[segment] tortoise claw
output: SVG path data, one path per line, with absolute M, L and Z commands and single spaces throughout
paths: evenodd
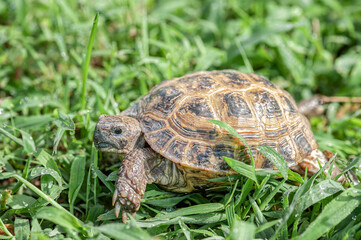
M 122 221 L 125 225 L 127 222 L 127 213 L 124 209 L 122 212 Z
M 112 206 L 114 206 L 118 197 L 118 193 L 117 190 L 115 190 L 112 198 Z
M 118 218 L 121 209 L 122 211 L 122 219 L 123 223 L 127 223 L 127 217 L 128 217 L 127 213 L 130 213 L 134 219 L 136 215 L 136 211 L 139 209 L 141 198 L 142 197 L 137 195 L 139 194 L 131 187 L 124 184 L 123 185 L 118 183 L 116 186 L 116 188 L 112 197 L 112 204 L 114 207 L 114 212 L 116 217 Z
M 119 201 L 118 200 L 115 204 L 114 213 L 115 211 L 115 216 L 118 217 L 119 215 L 119 211 L 120 213 L 121 206 Z

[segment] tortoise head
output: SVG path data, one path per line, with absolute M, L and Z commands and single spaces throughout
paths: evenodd
M 127 154 L 132 151 L 135 147 L 138 140 L 141 135 L 141 130 L 139 122 L 135 118 L 124 116 L 115 116 L 101 115 L 95 128 L 93 139 L 96 147 L 99 151 L 106 152 L 110 152 L 122 154 Z

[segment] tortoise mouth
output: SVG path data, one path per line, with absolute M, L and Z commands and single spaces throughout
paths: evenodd
M 99 151 L 104 152 L 120 153 L 122 152 L 118 149 L 119 148 L 112 143 L 106 142 L 99 142 L 101 143 L 96 143 L 95 146 Z

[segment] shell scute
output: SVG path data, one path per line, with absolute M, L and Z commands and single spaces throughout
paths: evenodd
M 234 87 L 239 87 L 237 88 L 243 87 L 241 88 L 247 87 L 251 85 L 251 82 L 247 76 L 237 71 L 231 70 L 224 70 L 220 71 L 217 71 L 211 72 L 218 80 L 227 86 Z
M 175 160 L 173 161 L 180 162 L 183 158 L 185 156 L 183 156 L 188 143 L 189 142 L 178 140 L 179 139 L 174 139 L 170 144 L 167 151 L 168 151 L 171 156 L 173 156 L 170 158 Z
M 212 149 L 210 146 L 206 146 L 199 144 L 201 143 L 193 142 L 188 153 L 187 160 L 194 163 L 195 166 L 198 166 L 198 168 L 205 168 L 209 166 L 211 162 L 212 158 L 214 158 Z
M 146 111 L 149 110 L 161 116 L 166 116 L 172 112 L 176 106 L 177 102 L 177 98 L 178 100 L 183 94 L 183 93 L 180 89 L 175 86 L 164 86 L 166 87 L 159 88 L 155 91 L 151 92 L 146 99 L 147 102 Z
M 148 132 L 157 130 L 166 126 L 165 122 L 163 120 L 159 120 L 152 118 L 148 116 L 143 118 L 143 126 L 145 130 L 146 131 Z
M 184 106 L 179 109 L 179 113 L 180 112 L 185 115 L 189 114 L 201 117 L 208 118 L 214 118 L 215 116 L 216 115 L 212 112 L 211 108 L 205 98 L 195 98 L 185 104 Z
M 157 151 L 161 151 L 174 136 L 174 133 L 166 129 L 161 131 L 149 132 L 151 133 L 145 136 L 147 141 L 153 143 L 152 146 L 153 149 Z
M 192 75 L 181 80 L 179 81 L 183 84 L 185 84 L 187 90 L 192 91 L 199 91 L 212 89 L 217 83 L 214 79 L 210 76 L 199 74 L 194 74 L 196 75 Z
M 299 130 L 293 135 L 294 141 L 301 156 L 307 156 L 311 154 L 312 150 L 311 146 L 307 139 L 301 130 Z
M 220 144 L 216 144 L 213 148 L 214 156 L 218 159 L 222 159 L 223 157 L 224 156 L 230 158 L 235 158 L 236 156 L 236 152 L 235 148 L 229 145 L 226 145 L 222 143 L 218 143 Z
M 242 94 L 235 92 L 232 92 L 224 94 L 224 100 L 225 106 L 228 110 L 228 116 L 240 117 L 245 118 L 252 118 L 253 116 L 249 106 L 243 98 Z
M 277 149 L 278 151 L 281 155 L 287 162 L 290 167 L 294 166 L 298 164 L 294 159 L 296 158 L 296 151 L 292 143 L 292 141 L 289 137 L 285 137 L 287 138 L 282 139 L 279 144 Z
M 263 84 L 274 89 L 277 89 L 277 86 L 275 85 L 266 78 L 258 74 L 253 73 L 249 75 L 251 76 L 250 77 L 255 81 Z

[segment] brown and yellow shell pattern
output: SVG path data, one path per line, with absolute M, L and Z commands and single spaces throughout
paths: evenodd
M 225 156 L 245 162 L 249 161 L 249 152 L 245 148 L 243 142 L 229 134 L 224 129 L 206 120 L 211 119 L 221 120 L 232 126 L 248 143 L 250 147 L 266 145 L 276 149 L 286 160 L 290 168 L 294 167 L 318 147 L 312 133 L 307 119 L 299 113 L 294 100 L 287 92 L 281 89 L 262 76 L 253 73 L 249 74 L 231 70 L 205 71 L 190 74 L 165 81 L 155 87 L 139 103 L 141 113 L 139 117 L 145 138 L 151 148 L 168 159 L 179 164 L 184 167 L 218 173 L 230 171 L 229 167 L 222 157 Z M 274 167 L 258 150 L 251 150 L 255 160 L 256 168 L 270 169 Z

